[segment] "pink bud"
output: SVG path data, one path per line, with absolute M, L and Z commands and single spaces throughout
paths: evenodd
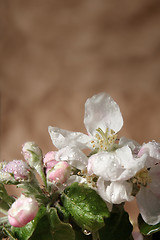
M 13 174 L 15 179 L 18 180 L 24 180 L 28 178 L 28 175 L 30 171 L 30 169 L 29 165 L 25 162 L 21 160 L 14 160 L 5 165 L 5 167 L 3 169 L 4 172 L 11 173 Z
M 52 169 L 47 172 L 47 178 L 49 182 L 52 182 L 58 184 L 58 183 L 62 184 L 66 182 L 70 175 L 71 170 L 70 166 L 67 162 L 63 161 L 62 162 L 58 162 Z
M 38 211 L 38 203 L 35 199 L 26 197 L 23 195 L 20 196 L 12 205 L 8 212 L 8 219 L 10 224 L 15 227 L 22 227 L 26 225 L 29 222 L 34 219 Z
M 59 162 L 55 160 L 55 153 L 57 152 L 51 151 L 49 152 L 45 155 L 45 156 L 43 160 L 44 164 L 46 167 L 46 172 L 48 172 L 52 168 Z

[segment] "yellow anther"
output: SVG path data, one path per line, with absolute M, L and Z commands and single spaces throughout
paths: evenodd
M 133 178 L 133 179 L 132 181 L 138 185 L 147 186 L 147 184 L 151 182 L 151 179 L 148 172 L 147 168 L 144 168 L 142 169 L 138 172 L 137 173 Z
M 104 131 L 100 128 L 98 128 L 97 130 L 98 134 L 97 132 L 95 136 L 96 137 L 94 141 L 91 141 L 92 145 L 93 143 L 93 148 L 99 149 L 99 151 L 111 151 L 113 148 L 115 142 L 117 138 L 117 136 L 113 130 L 109 130 L 107 127 L 105 132 L 102 132 Z

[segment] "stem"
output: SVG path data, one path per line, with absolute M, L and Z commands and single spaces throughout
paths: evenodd
M 92 232 L 92 240 L 100 240 L 98 231 L 96 232 Z
M 46 189 L 47 189 L 47 183 L 46 178 L 44 173 L 43 168 L 41 165 L 37 165 L 39 166 L 35 167 L 36 170 L 40 176 L 44 184 Z

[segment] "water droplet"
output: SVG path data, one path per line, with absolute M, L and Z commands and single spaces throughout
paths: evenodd
M 85 235 L 90 235 L 92 233 L 90 231 L 85 229 L 83 232 Z

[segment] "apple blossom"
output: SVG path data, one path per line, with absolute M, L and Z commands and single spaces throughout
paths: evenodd
M 21 195 L 12 205 L 8 212 L 8 219 L 10 224 L 15 227 L 22 227 L 26 225 L 29 222 L 34 219 L 39 209 L 38 204 L 36 200 L 30 197 L 26 197 L 23 195 Z
M 4 169 L 3 167 L 3 172 L 14 174 L 13 175 L 16 180 L 24 180 L 28 179 L 28 174 L 29 176 L 30 169 L 29 165 L 25 162 L 21 160 L 14 160 L 5 165 Z
M 22 153 L 25 159 L 31 167 L 35 167 L 35 165 L 39 165 L 42 161 L 42 152 L 41 150 L 35 142 L 27 142 L 23 144 L 22 149 Z
M 63 148 L 67 146 L 73 147 L 77 147 L 80 149 L 88 148 L 97 150 L 111 150 L 114 148 L 114 144 L 116 139 L 116 134 L 121 128 L 123 124 L 123 119 L 118 105 L 108 94 L 104 93 L 99 94 L 95 95 L 87 100 L 85 104 L 85 111 L 84 122 L 88 135 L 78 132 L 73 132 L 62 129 L 55 127 L 50 127 L 48 128 L 50 136 L 54 145 L 59 149 Z
M 154 141 L 143 145 L 138 154 L 138 156 L 142 156 L 147 153 L 147 157 L 146 164 L 145 162 L 146 168 L 143 170 L 142 168 L 143 177 L 141 186 L 139 191 L 137 195 L 136 196 L 138 207 L 144 221 L 150 225 L 154 225 L 160 222 L 160 144 Z
M 46 172 L 47 172 L 52 168 L 59 162 L 55 160 L 55 153 L 57 152 L 53 151 L 51 151 L 49 152 L 44 156 L 43 161 L 44 165 L 46 168 Z
M 61 162 L 59 162 L 52 168 L 47 172 L 47 180 L 50 182 L 52 182 L 56 184 L 62 184 L 66 182 L 70 175 L 71 169 L 70 165 L 67 162 L 63 161 Z

